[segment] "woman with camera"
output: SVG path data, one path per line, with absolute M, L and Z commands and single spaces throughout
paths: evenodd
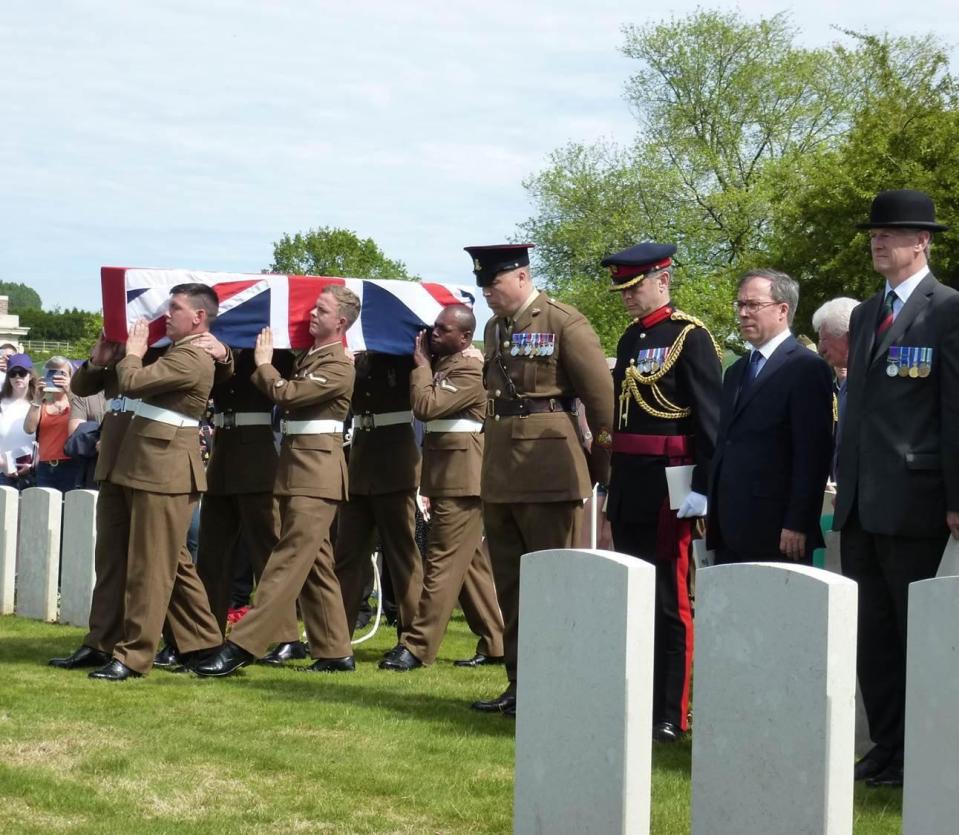
M 42 390 L 35 394 L 23 425 L 25 433 L 36 432 L 38 450 L 36 470 L 36 486 L 56 488 L 64 493 L 77 487 L 83 471 L 82 462 L 68 457 L 64 451 L 64 446 L 70 433 L 70 409 L 69 388 L 73 365 L 63 356 L 54 356 L 45 362 Z

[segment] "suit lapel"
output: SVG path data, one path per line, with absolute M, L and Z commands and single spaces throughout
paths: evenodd
M 870 348 L 871 352 L 870 367 L 882 359 L 890 346 L 898 341 L 928 303 L 933 294 L 936 283 L 935 279 L 930 271 L 922 280 L 913 291 L 895 319 L 892 326 L 887 330 L 874 348 Z
M 770 356 L 746 393 L 737 403 L 735 413 L 737 414 L 744 408 L 778 371 L 787 361 L 794 351 L 803 347 L 790 335 Z

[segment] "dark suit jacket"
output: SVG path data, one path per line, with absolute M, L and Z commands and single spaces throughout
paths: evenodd
M 719 427 L 710 485 L 707 542 L 709 548 L 727 548 L 750 560 L 779 560 L 779 545 L 782 528 L 806 533 L 808 553 L 823 545 L 820 517 L 824 489 L 830 466 L 832 445 L 832 375 L 827 363 L 790 336 L 773 353 L 744 397 L 737 398 L 748 358 L 741 358 L 725 373 Z
M 850 325 L 850 348 L 846 406 L 839 449 L 837 501 L 833 526 L 840 531 L 856 508 L 863 529 L 876 534 L 916 537 L 943 537 L 946 510 L 959 510 L 959 293 L 939 283 L 930 272 L 917 286 L 878 345 L 874 347 L 876 323 L 883 297 L 882 290 L 854 310 Z M 933 348 L 930 373 L 924 377 L 890 377 L 887 372 L 889 346 Z

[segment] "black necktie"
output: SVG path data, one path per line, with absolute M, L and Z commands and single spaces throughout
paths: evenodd
M 757 350 L 753 350 L 751 354 L 742 378 L 739 395 L 739 401 L 743 399 L 751 387 L 758 374 L 759 368 L 759 363 L 762 358 L 761 352 Z

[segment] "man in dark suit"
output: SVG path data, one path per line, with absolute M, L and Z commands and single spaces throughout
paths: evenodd
M 798 285 L 792 278 L 773 269 L 759 269 L 746 273 L 740 281 L 735 306 L 742 336 L 753 349 L 728 370 L 724 379 L 719 428 L 710 487 L 707 546 L 715 550 L 717 563 L 788 560 L 811 565 L 813 549 L 823 546 L 820 519 L 823 493 L 830 465 L 832 445 L 832 376 L 828 364 L 793 338 L 790 328 L 798 302 Z
M 948 228 L 935 222 L 934 204 L 927 195 L 911 190 L 884 191 L 873 200 L 870 221 L 859 226 L 870 230 L 874 269 L 886 278 L 885 287 L 852 312 L 847 396 L 838 461 L 838 490 L 834 527 L 841 532 L 842 572 L 859 584 L 858 675 L 874 747 L 856 766 L 855 777 L 875 786 L 902 786 L 908 584 L 935 576 L 949 533 L 959 535 L 959 293 L 937 282 L 927 266 L 931 233 Z

